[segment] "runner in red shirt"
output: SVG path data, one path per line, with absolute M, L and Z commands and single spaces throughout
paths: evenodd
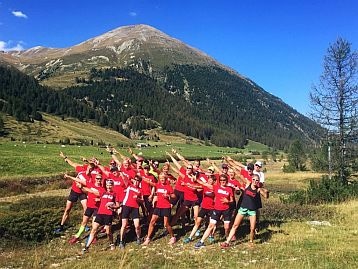
M 139 216 L 139 205 L 143 200 L 142 196 L 142 192 L 139 186 L 141 182 L 142 178 L 138 174 L 129 182 L 125 179 L 124 181 L 127 186 L 125 190 L 125 194 L 122 206 L 122 224 L 120 232 L 119 243 L 120 248 L 125 248 L 124 236 L 125 230 L 127 226 L 129 217 L 133 220 L 135 228 L 137 239 L 137 244 L 141 244 L 141 230 Z
M 87 196 L 77 185 L 73 180 L 70 193 L 67 199 L 65 208 L 59 227 L 54 230 L 54 234 L 61 234 L 64 230 L 64 225 L 68 219 L 72 208 L 75 203 L 80 200 L 83 210 L 83 214 L 86 210 L 87 206 Z M 95 167 L 95 164 L 93 163 L 81 165 L 72 161 L 60 151 L 60 157 L 63 158 L 65 162 L 74 167 L 77 173 L 77 177 L 82 177 L 83 182 L 87 182 L 91 181 L 92 182 L 91 178 L 91 174 Z
M 217 221 L 223 216 L 225 233 L 227 235 L 229 234 L 230 222 L 231 218 L 230 217 L 229 203 L 233 201 L 233 193 L 231 188 L 227 186 L 228 180 L 228 175 L 222 174 L 219 178 L 219 184 L 213 185 L 210 187 L 214 190 L 215 198 L 214 209 L 210 218 L 210 222 L 208 227 L 204 233 L 200 241 L 195 244 L 195 248 L 198 249 L 205 246 L 204 243 L 205 239 L 208 238 L 212 231 L 216 225 Z M 209 184 L 205 185 L 210 188 Z
M 143 166 L 143 168 L 140 172 L 140 174 L 142 178 L 141 184 L 140 186 L 142 191 L 144 203 L 144 207 L 145 209 L 143 213 L 147 220 L 148 224 L 151 219 L 153 208 L 152 203 L 154 194 L 154 190 L 148 181 L 153 183 L 157 182 L 157 180 L 154 175 L 149 172 L 150 171 L 150 167 L 146 162 Z M 142 180 L 145 179 L 147 180 Z
M 89 247 L 93 241 L 100 226 L 104 225 L 110 244 L 110 249 L 113 250 L 115 249 L 115 245 L 113 243 L 113 234 L 111 230 L 112 223 L 113 217 L 113 211 L 119 208 L 119 203 L 113 190 L 114 183 L 113 180 L 106 180 L 106 190 L 99 191 L 95 189 L 88 189 L 87 187 L 88 192 L 91 192 L 96 195 L 101 197 L 99 206 L 96 217 L 93 223 L 91 232 L 88 240 L 85 247 L 82 251 L 83 254 L 87 252 Z
M 188 164 L 185 174 L 183 174 L 183 170 L 180 171 L 183 176 L 181 183 L 183 187 L 184 193 L 184 200 L 182 204 L 179 209 L 174 216 L 171 222 L 172 226 L 176 224 L 179 218 L 182 216 L 192 207 L 194 211 L 194 221 L 197 218 L 199 210 L 199 201 L 197 189 L 202 189 L 202 186 L 197 183 L 196 180 L 195 176 L 193 173 L 193 166 Z
M 172 228 L 169 222 L 169 219 L 171 215 L 171 207 L 170 198 L 174 196 L 173 188 L 171 187 L 165 174 L 161 173 L 159 176 L 159 182 L 155 183 L 143 177 L 143 181 L 147 181 L 147 183 L 154 187 L 155 187 L 157 195 L 157 202 L 155 207 L 153 213 L 148 229 L 147 235 L 143 245 L 148 245 L 150 241 L 150 238 L 154 230 L 155 225 L 159 217 L 163 217 L 164 221 L 164 225 L 171 237 L 169 244 L 174 244 L 176 241 Z
M 97 192 L 93 193 L 92 191 L 96 190 L 100 193 L 104 192 L 105 190 L 102 186 L 102 176 L 101 174 L 97 174 L 95 184 L 90 183 L 86 183 L 86 185 L 80 185 L 80 189 L 85 192 L 88 193 L 87 196 L 87 207 L 85 213 L 84 211 L 82 222 L 77 234 L 73 235 L 69 241 L 70 244 L 75 244 L 79 239 L 79 238 L 84 231 L 87 224 L 90 218 L 93 216 L 93 221 L 94 221 L 100 202 L 100 198 L 97 194 Z M 77 178 L 75 178 L 65 174 L 64 176 L 65 178 L 69 178 L 79 183 L 83 183 Z
M 190 237 L 185 238 L 183 242 L 188 243 L 192 241 L 194 236 L 198 230 L 201 224 L 202 220 L 206 217 L 210 217 L 214 208 L 214 193 L 213 188 L 212 186 L 216 183 L 216 179 L 215 175 L 211 175 L 205 179 L 207 180 L 205 181 L 199 179 L 197 182 L 203 185 L 203 197 L 200 210 L 197 218 L 196 219 L 195 224 L 189 236 Z M 210 184 L 209 188 L 206 184 Z M 209 237 L 213 238 L 211 234 Z

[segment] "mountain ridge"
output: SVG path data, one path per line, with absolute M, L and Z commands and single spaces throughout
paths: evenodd
M 38 46 L 22 52 L 8 53 L 2 58 L 4 62 L 10 63 L 9 57 L 18 58 L 12 64 L 25 73 L 36 78 L 41 84 L 62 89 L 68 95 L 94 110 L 103 118 L 102 123 L 128 135 L 133 131 L 127 130 L 128 122 L 143 122 L 142 118 L 159 122 L 164 128 L 202 139 L 215 141 L 222 145 L 242 145 L 247 138 L 281 148 L 286 146 L 294 139 L 300 138 L 309 142 L 318 141 L 322 128 L 275 96 L 269 93 L 250 79 L 242 76 L 237 72 L 223 65 L 204 53 L 150 26 L 144 25 L 133 25 L 118 28 L 65 49 L 47 48 Z M 155 106 L 160 103 L 166 111 L 160 111 L 161 108 L 152 109 L 145 106 Z M 167 106 L 164 100 L 170 100 L 171 106 Z M 84 113 L 80 118 L 87 117 Z M 151 102 L 142 99 L 146 98 Z

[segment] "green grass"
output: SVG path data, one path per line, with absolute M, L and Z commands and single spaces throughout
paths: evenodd
M 108 164 L 111 157 L 103 147 L 66 145 L 64 146 L 57 144 L 38 144 L 23 142 L 9 142 L 3 141 L 0 145 L 0 179 L 32 178 L 58 175 L 66 171 L 74 170 L 58 156 L 61 150 L 74 162 L 82 163 L 81 156 L 88 158 L 95 156 L 104 164 Z M 159 159 L 163 161 L 166 159 L 165 152 L 175 148 L 186 157 L 190 159 L 206 157 L 213 159 L 220 159 L 222 155 L 232 155 L 241 152 L 247 152 L 250 147 L 246 150 L 229 148 L 212 146 L 205 146 L 198 144 L 178 144 L 174 143 L 170 145 L 164 144 L 159 144 L 155 147 L 150 147 L 139 149 L 134 149 L 134 152 L 142 155 L 147 158 Z M 129 156 L 126 148 L 117 148 L 123 154 Z

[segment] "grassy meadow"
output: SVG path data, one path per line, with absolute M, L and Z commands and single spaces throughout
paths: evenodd
M 83 256 L 78 255 L 85 240 L 71 246 L 66 242 L 77 230 L 81 212 L 78 204 L 74 209 L 68 230 L 63 236 L 46 240 L 38 243 L 28 243 L 16 240 L 2 240 L 0 244 L 0 268 L 204 268 L 216 268 L 220 267 L 233 268 L 243 267 L 252 268 L 357 268 L 358 262 L 358 227 L 357 223 L 358 215 L 358 200 L 353 200 L 342 204 L 311 206 L 300 206 L 293 204 L 282 204 L 280 196 L 305 187 L 310 179 L 317 179 L 321 175 L 309 172 L 302 172 L 291 174 L 284 174 L 281 170 L 282 162 L 267 162 L 266 167 L 267 187 L 271 192 L 271 197 L 265 201 L 261 214 L 260 230 L 255 239 L 254 247 L 248 246 L 248 235 L 249 229 L 247 221 L 238 229 L 237 240 L 228 250 L 221 250 L 218 245 L 224 238 L 219 228 L 216 234 L 216 243 L 212 244 L 207 243 L 205 248 L 198 250 L 194 249 L 194 243 L 183 244 L 184 235 L 177 225 L 174 232 L 178 235 L 178 242 L 172 246 L 168 245 L 169 236 L 163 236 L 163 228 L 159 228 L 151 244 L 146 247 L 138 246 L 133 242 L 129 242 L 124 250 L 117 249 L 111 252 L 106 249 L 108 245 L 106 238 L 99 239 L 97 243 L 91 247 L 89 253 Z M 20 200 L 15 197 L 0 198 L 0 218 L 10 210 L 21 210 L 16 206 L 30 204 L 30 199 L 42 199 L 44 204 L 38 203 L 38 207 L 49 205 L 60 220 L 68 190 L 51 190 L 30 196 L 22 195 Z M 74 146 L 73 152 L 66 148 L 71 155 L 77 157 Z M 115 237 L 118 232 L 118 225 L 114 225 Z M 190 232 L 191 226 L 186 228 L 186 233 Z

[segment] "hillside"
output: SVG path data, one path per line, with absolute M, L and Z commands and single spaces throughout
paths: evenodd
M 61 93 L 74 100 L 82 109 L 60 109 L 51 112 L 37 107 L 37 111 L 42 111 L 79 118 L 81 120 L 91 120 L 104 127 L 109 127 L 131 138 L 139 138 L 145 130 L 160 126 L 167 131 L 174 131 L 222 146 L 244 146 L 248 138 L 279 149 L 286 148 L 295 138 L 311 143 L 318 140 L 323 132 L 322 128 L 253 82 L 219 63 L 204 53 L 147 25 L 135 25 L 118 28 L 88 40 L 69 48 L 61 49 L 37 47 L 21 52 L 0 53 L 0 61 L 14 66 L 23 72 L 34 77 L 43 85 L 47 85 L 57 89 L 64 89 Z

